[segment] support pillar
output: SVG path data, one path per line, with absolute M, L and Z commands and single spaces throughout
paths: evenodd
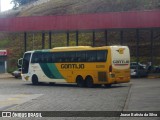
M 93 43 L 92 45 L 94 48 L 95 44 L 95 31 L 93 31 Z
M 42 36 L 42 49 L 45 49 L 45 33 L 43 31 Z
M 152 66 L 153 62 L 153 30 L 151 28 L 150 35 L 150 44 L 151 42 L 150 51 L 150 61 Z
M 67 32 L 67 46 L 69 46 L 69 32 Z
M 104 33 L 105 35 L 105 44 L 107 47 L 108 43 L 108 31 L 106 29 Z
M 79 38 L 78 37 L 79 33 L 80 32 L 76 31 L 76 46 L 78 46 Z
M 120 44 L 123 45 L 123 30 L 121 30 L 120 33 Z
M 50 30 L 49 35 L 49 49 L 53 48 L 52 47 L 52 32 Z
M 28 33 L 24 32 L 24 52 L 28 51 L 27 50 L 27 34 Z
M 138 64 L 139 60 L 139 42 L 140 40 L 139 29 L 136 29 L 136 61 Z

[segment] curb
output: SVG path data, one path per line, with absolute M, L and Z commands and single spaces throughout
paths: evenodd
M 8 73 L 3 73 L 5 74 L 0 74 L 0 79 L 5 79 L 14 77 L 12 75 Z
M 149 76 L 146 78 L 153 79 L 160 78 L 160 76 Z

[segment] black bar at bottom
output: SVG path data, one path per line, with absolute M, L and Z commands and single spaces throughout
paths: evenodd
M 21 118 L 28 117 L 160 117 L 160 111 L 0 111 L 0 117 L 17 117 Z

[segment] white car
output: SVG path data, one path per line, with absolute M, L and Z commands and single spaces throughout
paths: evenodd
M 19 69 L 12 72 L 12 75 L 16 78 L 20 78 L 21 76 L 21 68 L 19 68 Z

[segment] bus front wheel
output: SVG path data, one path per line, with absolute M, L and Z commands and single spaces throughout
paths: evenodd
M 35 75 L 33 75 L 32 78 L 32 84 L 34 85 L 38 85 L 39 81 L 38 83 L 38 77 Z
M 110 88 L 111 88 L 112 84 L 105 84 L 105 87 Z

